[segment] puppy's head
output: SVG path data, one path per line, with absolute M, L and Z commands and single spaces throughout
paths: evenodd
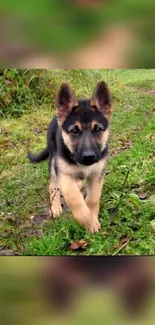
M 72 153 L 76 162 L 83 165 L 91 165 L 97 162 L 102 158 L 102 154 L 107 144 L 109 131 L 109 125 L 112 112 L 111 101 L 111 96 L 110 91 L 107 85 L 104 81 L 100 81 L 97 85 L 91 98 L 90 99 L 78 100 L 76 97 L 74 92 L 68 84 L 64 83 L 61 85 L 56 97 L 57 111 L 58 122 L 61 129 L 63 140 L 67 147 Z

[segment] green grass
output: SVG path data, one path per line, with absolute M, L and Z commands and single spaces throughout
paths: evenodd
M 110 146 L 110 152 L 100 206 L 100 213 L 101 231 L 94 235 L 85 230 L 79 226 L 68 211 L 58 219 L 54 221 L 48 218 L 48 167 L 46 162 L 35 166 L 30 164 L 27 158 L 27 149 L 28 145 L 36 152 L 40 151 L 46 145 L 46 130 L 51 117 L 54 113 L 54 93 L 51 89 L 51 104 L 45 104 L 32 106 L 31 110 L 17 118 L 8 117 L 1 120 L 2 145 L 1 156 L 1 173 L 0 177 L 1 187 L 0 191 L 1 198 L 0 231 L 1 249 L 15 251 L 23 255 L 64 255 L 77 254 L 88 255 L 93 254 L 97 255 L 120 254 L 150 255 L 155 253 L 155 230 L 151 224 L 155 217 L 155 131 L 155 70 L 51 70 L 47 72 L 56 90 L 62 80 L 70 82 L 78 96 L 84 97 L 89 96 L 98 81 L 104 79 L 109 85 L 112 91 L 113 97 L 114 110 L 111 127 Z M 88 244 L 85 250 L 81 252 L 68 250 L 71 241 L 85 239 Z M 147 196 L 145 200 L 140 199 L 139 194 L 146 192 Z

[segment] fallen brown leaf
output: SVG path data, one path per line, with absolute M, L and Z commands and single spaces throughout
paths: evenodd
M 86 240 L 75 240 L 77 241 L 73 241 L 69 247 L 68 249 L 74 251 L 74 250 L 78 250 L 85 249 L 86 248 L 88 244 Z
M 138 195 L 141 200 L 145 200 L 147 197 L 147 193 L 145 192 L 143 193 L 141 193 Z
M 16 256 L 21 255 L 16 251 L 15 251 L 8 249 L 4 249 L 0 250 L 0 256 Z

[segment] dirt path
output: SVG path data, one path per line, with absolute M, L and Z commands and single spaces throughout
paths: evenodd
M 97 40 L 87 44 L 85 47 L 77 51 L 68 57 L 68 56 L 58 60 L 57 58 L 48 56 L 32 56 L 31 58 L 23 60 L 20 65 L 23 68 L 42 68 L 46 69 L 51 68 L 72 68 L 76 69 L 81 68 L 89 68 L 93 69 L 102 68 L 127 68 L 128 64 L 128 51 L 131 47 L 133 40 L 133 36 L 130 30 L 125 27 L 127 26 L 112 26 L 107 32 L 104 36 L 100 35 Z
M 127 57 L 128 51 L 131 45 L 132 38 L 131 33 L 126 27 L 119 26 L 115 26 L 110 28 L 104 37 L 103 36 L 99 38 L 93 44 L 89 45 L 80 51 L 75 56 L 74 60 L 75 64 L 74 68 L 93 68 L 91 69 L 100 68 L 123 68 L 128 66 L 128 59 Z

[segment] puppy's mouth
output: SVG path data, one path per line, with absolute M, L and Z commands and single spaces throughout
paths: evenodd
M 96 163 L 98 161 L 89 161 L 81 163 L 82 165 L 86 166 L 90 166 Z
M 98 162 L 100 160 L 96 158 L 95 159 L 93 158 L 94 159 L 90 158 L 86 158 L 88 159 L 76 159 L 77 164 L 85 166 L 90 166 Z

